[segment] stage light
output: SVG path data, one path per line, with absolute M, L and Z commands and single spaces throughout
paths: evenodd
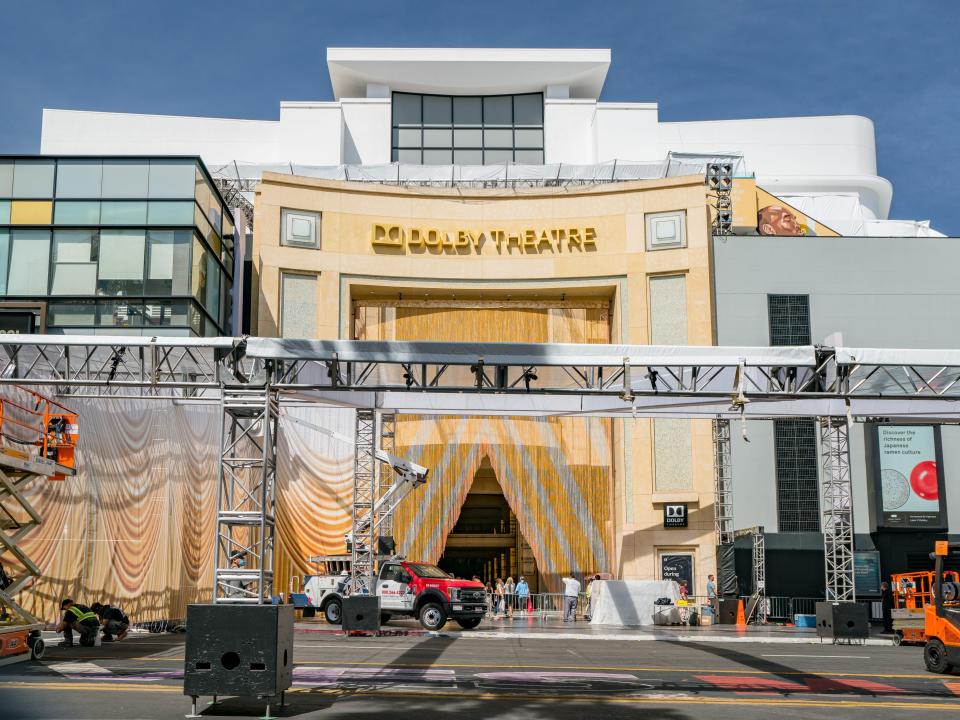
M 531 381 L 535 381 L 538 380 L 538 376 L 536 373 L 536 368 L 530 367 L 524 370 L 522 376 L 526 391 L 529 392 L 530 388 Z

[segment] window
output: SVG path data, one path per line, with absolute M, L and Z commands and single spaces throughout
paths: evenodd
M 54 295 L 94 295 L 96 291 L 97 277 L 97 269 L 98 239 L 96 231 L 84 230 L 59 230 L 54 233 L 52 279 L 50 293 Z
M 48 306 L 48 325 L 62 327 L 92 327 L 96 325 L 96 305 L 94 300 L 73 300 L 69 301 L 59 301 L 51 302 Z
M 159 160 L 155 159 L 150 161 L 149 165 L 148 198 L 181 198 L 185 199 L 194 197 L 194 186 L 196 167 L 196 162 L 189 160 Z
M 646 233 L 647 241 L 646 246 L 648 250 L 655 250 L 682 247 L 686 247 L 685 222 L 685 211 L 646 214 Z
M 151 225 L 183 225 L 188 226 L 193 224 L 195 203 L 188 201 L 179 202 L 161 201 L 151 201 L 148 206 L 147 223 Z
M 9 255 L 10 235 L 9 231 L 5 230 L 0 230 L 0 295 L 5 295 L 7 290 L 7 268 Z
M 820 532 L 819 510 L 817 443 L 815 421 L 804 419 L 774 421 L 775 458 L 779 532 Z
M 317 334 L 316 320 L 317 310 L 317 275 L 281 272 L 281 302 L 280 313 L 281 321 L 280 325 L 281 337 L 286 338 L 315 338 Z
M 64 201 L 58 200 L 55 205 L 54 218 L 55 224 L 88 225 L 97 225 L 100 221 L 100 203 L 96 201 Z
M 433 165 L 456 163 L 461 164 L 500 164 L 512 162 L 542 164 L 544 159 L 543 110 L 543 97 L 541 93 L 476 97 L 457 97 L 393 93 L 392 160 L 405 163 Z
M 770 338 L 770 342 L 772 346 L 807 345 L 811 344 L 811 329 L 809 299 L 809 295 L 768 295 L 768 315 Z
M 321 216 L 319 213 L 287 209 L 282 209 L 281 214 L 282 235 L 281 240 L 282 245 L 302 247 L 318 248 L 320 236 L 320 220 Z
M 148 230 L 147 272 L 144 291 L 145 295 L 188 295 L 190 291 L 190 252 L 193 235 L 190 231 L 165 231 Z
M 11 202 L 8 200 L 0 200 L 0 224 L 9 224 L 10 220 Z
M 101 206 L 101 224 L 108 225 L 141 225 L 146 223 L 147 217 L 147 203 L 143 201 L 102 201 Z
M 60 160 L 57 165 L 56 184 L 56 194 L 58 198 L 101 198 L 102 170 L 102 161 L 84 159 L 82 160 Z
M 10 232 L 11 244 L 7 290 L 7 295 L 46 295 L 48 274 L 50 246 L 50 232 L 46 230 L 23 229 Z
M 14 167 L 12 198 L 51 198 L 53 194 L 54 164 L 53 160 L 16 160 Z
M 148 194 L 148 185 L 149 163 L 145 160 L 112 159 L 103 161 L 101 198 L 146 198 Z
M 98 294 L 107 296 L 130 295 L 143 295 L 145 240 L 145 230 L 100 230 L 99 267 L 97 289 Z
M 39 225 L 43 225 L 50 224 L 52 211 L 52 202 L 48 200 L 33 201 L 31 200 L 15 200 L 11 202 L 10 224 Z

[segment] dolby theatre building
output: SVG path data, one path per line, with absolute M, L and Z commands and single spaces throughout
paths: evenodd
M 235 181 L 253 206 L 246 219 L 247 243 L 238 242 L 234 287 L 235 331 L 294 338 L 711 345 L 717 342 L 710 209 L 702 171 L 708 159 L 728 155 L 737 175 L 737 230 L 749 234 L 788 234 L 885 234 L 892 189 L 877 173 L 872 122 L 849 116 L 701 122 L 660 122 L 656 103 L 599 102 L 611 57 L 605 50 L 330 49 L 327 55 L 334 100 L 281 103 L 279 121 L 238 120 L 45 110 L 42 152 L 200 155 L 215 176 Z M 627 579 L 688 578 L 693 593 L 705 594 L 706 575 L 715 571 L 711 423 L 685 420 L 400 416 L 396 431 L 397 452 L 431 469 L 430 481 L 399 507 L 394 532 L 400 553 L 439 564 L 460 576 L 528 578 L 534 591 L 557 591 L 564 573 L 607 573 Z M 308 571 L 310 555 L 341 552 L 350 520 L 352 448 L 291 424 L 283 441 L 294 451 L 280 469 L 278 589 Z M 351 433 L 350 410 L 314 410 L 314 421 Z M 686 521 L 665 523 L 665 505 L 686 505 Z M 897 234 L 931 232 L 913 223 Z

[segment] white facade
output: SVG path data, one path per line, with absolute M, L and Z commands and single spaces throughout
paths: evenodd
M 657 161 L 671 151 L 703 154 L 740 153 L 761 186 L 779 195 L 855 197 L 859 206 L 856 222 L 864 234 L 891 234 L 881 221 L 887 220 L 892 194 L 891 183 L 878 175 L 873 122 L 861 116 L 828 116 L 689 122 L 659 122 L 657 103 L 602 102 L 598 100 L 610 61 L 610 50 L 329 48 L 327 59 L 335 100 L 317 102 L 281 102 L 278 121 L 261 121 L 44 109 L 40 151 L 45 154 L 197 154 L 211 167 L 235 161 L 323 166 L 345 164 L 379 165 L 391 163 L 391 92 L 411 92 L 450 95 L 479 95 L 544 92 L 544 163 L 596 164 L 612 161 Z M 829 225 L 830 216 L 817 218 Z

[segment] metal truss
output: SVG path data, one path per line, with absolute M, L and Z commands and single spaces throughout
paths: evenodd
M 275 527 L 276 456 L 280 398 L 267 373 L 261 384 L 223 385 L 221 399 L 222 414 L 221 449 L 217 486 L 216 545 L 214 563 L 213 602 L 225 604 L 262 604 L 269 601 L 273 593 L 273 562 Z
M 768 609 L 765 594 L 765 541 L 763 529 L 761 526 L 752 536 L 752 553 L 753 583 L 754 591 L 758 598 L 756 614 L 757 622 L 763 624 L 767 622 Z
M 846 417 L 823 417 L 819 421 L 822 462 L 821 477 L 826 599 L 838 601 L 855 601 L 854 542 L 851 481 L 849 459 L 849 429 Z
M 718 546 L 730 544 L 734 541 L 733 530 L 733 496 L 730 421 L 725 419 L 715 419 L 712 424 L 714 451 L 714 513 L 716 542 Z
M 379 420 L 379 448 L 393 456 L 396 452 L 396 415 L 392 413 L 380 413 Z M 394 483 L 394 474 L 393 469 L 389 463 L 379 462 L 377 470 L 377 488 L 376 495 L 379 507 L 382 500 L 390 491 Z M 378 510 L 376 520 L 378 535 L 393 538 L 393 526 L 394 508 L 388 509 Z
M 354 488 L 352 508 L 352 528 L 350 536 L 351 568 L 351 580 L 349 589 L 350 593 L 372 592 L 373 575 L 376 550 L 375 543 L 375 524 L 372 520 L 376 498 L 376 485 L 377 465 L 375 444 L 377 423 L 376 411 L 369 409 L 357 409 L 356 416 L 354 478 Z

